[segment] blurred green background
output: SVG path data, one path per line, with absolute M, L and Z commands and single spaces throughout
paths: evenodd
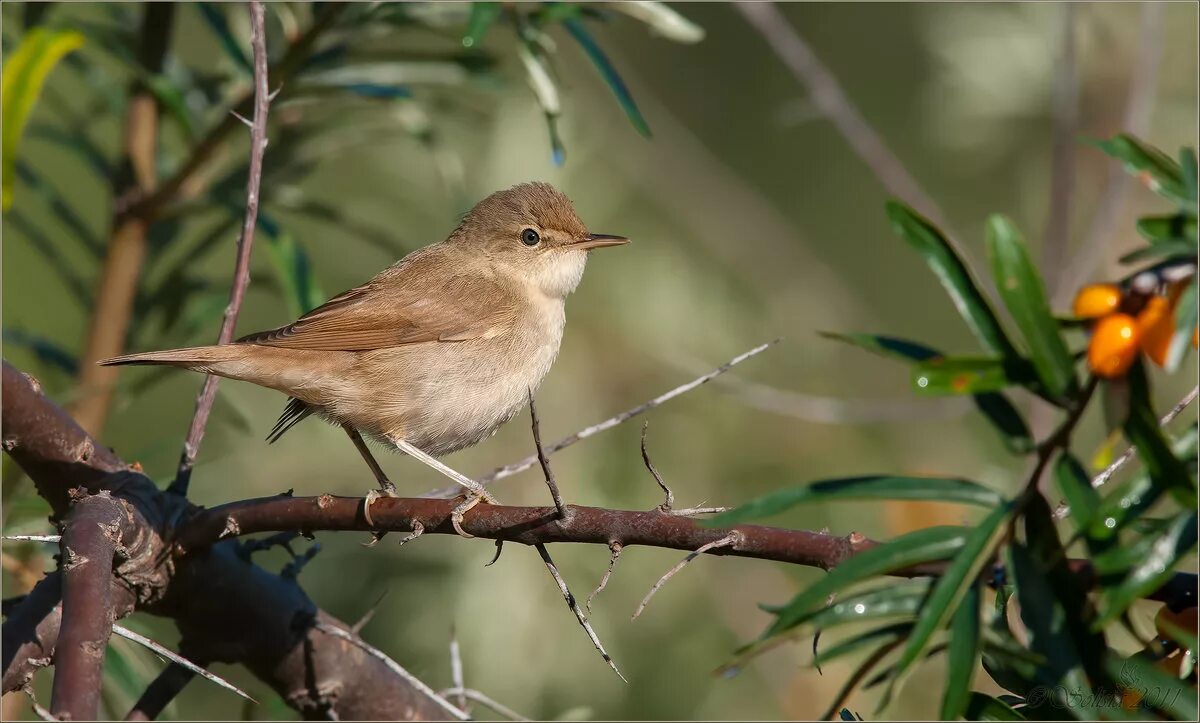
M 496 26 L 482 44 L 498 63 L 483 73 L 413 76 L 412 99 L 379 101 L 344 95 L 290 99 L 287 85 L 272 111 L 272 139 L 311 119 L 330 129 L 297 167 L 276 175 L 266 209 L 306 253 L 324 297 L 360 283 L 408 251 L 443 238 L 472 203 L 493 191 L 525 180 L 548 180 L 569 194 L 590 229 L 633 237 L 632 246 L 595 255 L 581 287 L 568 303 L 569 322 L 559 360 L 537 396 L 544 437 L 554 440 L 663 392 L 764 341 L 783 336 L 777 347 L 648 415 L 650 452 L 681 505 L 732 505 L 776 488 L 821 478 L 892 471 L 969 477 L 1011 492 L 1024 469 L 966 402 L 914 398 L 904 367 L 818 337 L 818 330 L 870 331 L 917 339 L 954 353 L 976 350 L 968 332 L 921 260 L 891 233 L 882 209 L 887 192 L 745 19 L 727 4 L 674 4 L 708 34 L 698 45 L 672 44 L 619 12 L 592 28 L 632 91 L 654 134 L 639 137 L 588 60 L 562 31 L 555 29 L 567 162 L 553 165 L 542 113 L 524 78 L 510 30 Z M 593 624 L 631 683 L 617 681 L 588 643 L 533 550 L 512 544 L 491 568 L 492 544 L 436 535 L 398 549 L 390 538 L 369 551 L 360 536 L 327 534 L 299 580 L 318 605 L 352 621 L 387 594 L 363 636 L 436 688 L 450 686 L 448 644 L 452 627 L 461 641 L 467 683 L 532 718 L 804 718 L 820 714 L 852 669 L 845 663 L 814 671 L 807 641 L 766 654 L 730 680 L 711 672 L 769 621 L 755 604 L 782 602 L 823 572 L 746 559 L 700 558 L 668 584 L 636 622 L 629 617 L 648 588 L 682 553 L 629 548 L 594 608 Z M 809 4 L 780 6 L 861 111 L 937 203 L 978 265 L 985 215 L 1004 211 L 1040 246 L 1050 206 L 1055 71 L 1061 61 L 1065 4 Z M 1144 138 L 1171 153 L 1197 136 L 1197 8 L 1173 3 L 1158 10 L 1113 3 L 1071 5 L 1078 46 L 1079 135 L 1108 136 L 1121 130 L 1146 13 L 1163 13 L 1152 41 L 1160 54 Z M 192 500 L 205 506 L 280 492 L 362 494 L 373 481 L 343 433 L 317 421 L 305 422 L 270 448 L 262 441 L 285 401 L 278 393 L 224 381 L 192 483 Z M 3 356 L 37 377 L 61 404 L 72 399 L 72 376 L 34 353 L 28 338 L 69 355 L 80 352 L 90 309 L 71 296 L 64 269 L 91 289 L 100 266 L 46 195 L 20 183 L 3 227 Z M 110 230 L 110 188 L 50 133 L 85 134 L 112 160 L 119 151 L 127 70 L 90 44 L 53 72 L 21 146 L 21 158 L 76 211 L 88 235 L 103 242 Z M 126 369 L 103 439 L 164 484 L 172 477 L 201 378 L 178 371 L 141 388 L 160 372 Z M 554 469 L 568 502 L 647 510 L 661 499 L 638 454 L 639 422 L 631 422 L 554 456 Z M 180 261 L 220 299 L 226 293 L 238 232 L 229 226 L 208 253 L 189 259 L 189 249 L 219 221 L 241 215 L 216 204 L 155 228 L 147 280 Z M 773 524 L 884 538 L 931 524 L 963 523 L 961 508 L 927 503 L 875 505 L 851 502 L 781 515 Z M 460 51 L 466 8 L 438 10 L 438 28 L 398 23 L 354 50 L 382 62 Z M 201 681 L 191 683 L 167 716 L 227 719 L 294 716 L 277 697 L 241 669 L 215 666 L 264 703 L 251 707 Z M 234 74 L 231 61 L 194 6 L 177 11 L 170 62 L 197 75 Z M 260 235 L 239 334 L 279 325 L 295 317 Z M 1069 246 L 1087 238 L 1113 163 L 1091 147 L 1077 145 Z M 483 444 L 446 459 L 457 470 L 476 475 L 533 451 L 524 415 Z M 121 716 L 162 664 L 119 640 L 105 703 Z M 1136 184 L 1113 214 L 1115 232 L 1094 279 L 1117 277 L 1116 257 L 1134 246 L 1133 218 L 1164 205 Z M 5 532 L 46 533 L 45 510 L 5 461 Z M 608 564 L 604 548 L 560 545 L 551 550 L 575 594 L 585 598 Z M 131 351 L 214 340 L 219 317 L 187 332 L 164 333 L 161 311 L 148 310 L 131 336 Z M 5 543 L 5 596 L 52 562 L 50 549 Z M 55 7 L 55 22 L 136 27 L 139 7 Z M 916 672 L 890 717 L 934 715 L 936 702 L 919 693 L 943 673 L 938 658 Z M 547 494 L 536 469 L 498 483 L 496 493 L 508 504 L 544 504 Z M 404 458 L 382 460 L 392 479 L 414 495 L 443 483 L 433 472 Z M 3 4 L 5 53 L 22 38 L 22 3 Z M 128 624 L 170 645 L 178 639 L 171 623 L 142 615 Z M 1195 369 L 1157 382 L 1164 407 L 1192 387 Z M 1085 459 L 1103 443 L 1102 419 L 1089 419 L 1075 444 Z M 178 130 L 166 120 L 162 165 L 169 170 L 187 148 Z M 296 211 L 300 200 L 321 200 L 341 218 L 320 220 Z M 241 8 L 225 7 L 232 33 L 246 46 L 247 22 Z M 877 690 L 852 696 L 849 708 L 871 718 Z M 427 115 L 436 140 L 409 132 L 417 112 Z M 227 148 L 229 164 L 245 158 L 244 137 Z M 279 550 L 257 556 L 270 569 L 287 562 Z M 290 4 L 284 9 L 305 24 L 309 8 Z M 40 675 L 36 687 L 48 701 L 50 674 Z M 282 9 L 267 13 L 275 42 Z M 240 174 L 228 183 L 236 201 L 245 179 Z M 61 258 L 53 263 L 37 245 L 49 244 Z M 215 121 L 211 114 L 192 119 L 200 130 Z M 5 712 L 30 715 L 19 699 Z

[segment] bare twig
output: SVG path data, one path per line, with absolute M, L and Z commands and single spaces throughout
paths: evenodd
M 712 549 L 729 546 L 736 546 L 740 541 L 741 537 L 739 533 L 734 531 L 722 538 L 706 544 L 691 552 L 682 560 L 664 574 L 652 587 L 643 599 L 633 614 L 632 619 L 637 619 L 644 610 L 651 599 L 664 584 L 694 559 L 700 555 Z
M 451 679 L 457 704 L 459 708 L 469 713 L 468 699 L 465 693 L 465 680 L 460 647 L 454 626 L 452 624 L 450 633 L 449 652 L 451 672 Z M 447 693 L 443 691 L 441 695 L 446 698 Z
M 1056 66 L 1053 94 L 1054 118 L 1052 149 L 1051 189 L 1049 211 L 1043 237 L 1042 269 L 1047 280 L 1048 292 L 1052 297 L 1066 270 L 1062 266 L 1070 240 L 1072 202 L 1075 183 L 1075 153 L 1079 120 L 1079 87 L 1076 57 L 1076 5 L 1067 3 L 1060 6 L 1061 38 L 1060 54 Z
M 356 635 L 360 634 L 362 629 L 372 620 L 378 610 L 380 605 L 387 595 L 388 590 L 385 590 L 372 605 L 351 627 L 351 632 Z
M 609 580 L 613 573 L 623 548 L 620 542 L 616 541 L 609 542 L 610 556 L 609 564 L 598 585 L 588 597 L 585 603 L 586 610 L 590 613 L 592 601 L 600 592 L 604 590 Z
M 465 712 L 452 704 L 381 651 L 367 643 L 359 637 L 337 626 L 318 620 L 313 623 L 317 630 L 344 640 L 361 649 L 369 655 L 379 660 L 394 673 L 405 680 L 414 688 L 421 692 L 447 713 L 457 720 L 469 720 L 470 716 Z
M 32 542 L 55 543 L 59 543 L 61 539 L 61 535 L 3 535 L 3 541 L 21 541 Z
M 1091 487 L 1098 489 L 1107 483 L 1118 470 L 1137 455 L 1136 447 L 1130 446 L 1113 462 L 1091 480 Z M 1200 392 L 1200 387 L 1195 387 L 1187 394 L 1169 411 L 1160 420 L 1160 426 L 1166 426 L 1176 419 L 1197 397 Z M 1070 509 L 1065 501 L 1061 501 L 1055 511 L 1055 519 L 1063 519 L 1070 515 Z
M 1051 298 L 1054 308 L 1066 306 L 1077 287 L 1089 279 L 1109 248 L 1133 181 L 1121 164 L 1114 160 L 1110 166 L 1109 174 L 1086 235 L 1071 260 L 1064 268 L 1065 273 Z M 1164 50 L 1162 38 L 1167 6 L 1156 3 L 1141 4 L 1141 24 L 1138 50 L 1133 62 L 1122 126 L 1124 131 L 1134 135 L 1143 135 L 1147 131 L 1156 93 L 1157 77 Z
M 144 646 L 171 662 L 224 688 L 251 702 L 258 702 L 242 690 L 234 685 L 149 638 L 120 625 L 113 625 L 113 633 L 119 636 Z
M 609 429 L 655 408 L 670 400 L 694 389 L 719 376 L 738 364 L 764 351 L 781 340 L 776 339 L 755 347 L 737 356 L 708 373 L 670 390 L 642 404 L 636 406 L 598 423 L 585 428 L 546 447 L 544 451 L 547 456 Z M 535 454 L 514 463 L 496 469 L 478 479 L 478 483 L 486 485 L 498 480 L 511 476 L 527 469 L 538 463 L 538 456 Z M 430 498 L 450 498 L 460 494 L 460 490 L 455 486 L 427 492 L 424 496 Z
M 246 192 L 246 206 L 229 299 L 217 340 L 217 344 L 227 344 L 233 340 L 237 321 L 250 279 L 250 263 L 258 214 L 263 158 L 267 144 L 267 118 L 269 110 L 268 59 L 266 48 L 265 11 L 260 1 L 252 0 L 250 6 L 251 41 L 254 59 L 254 112 L 250 135 L 250 156 Z M 186 497 L 193 467 L 216 395 L 219 377 L 208 374 L 197 398 L 195 411 L 187 434 L 176 475 L 167 491 Z
M 445 696 L 454 696 L 462 700 L 469 700 L 483 705 L 502 717 L 514 721 L 529 721 L 530 719 L 501 704 L 478 690 L 466 688 L 457 685 L 439 692 Z
M 924 190 L 851 101 L 831 71 L 827 68 L 773 3 L 737 3 L 733 5 L 762 36 L 795 78 L 808 89 L 813 106 L 832 123 L 854 151 L 872 171 L 889 192 L 914 207 L 943 229 L 948 229 L 947 219 L 938 206 Z M 963 249 L 958 248 L 959 255 L 963 255 Z M 951 243 L 958 246 L 952 237 Z
M 648 426 L 648 421 L 643 424 L 640 442 L 640 448 L 642 457 L 644 464 L 658 485 L 665 492 L 665 497 L 664 502 L 657 508 L 666 513 L 670 513 L 672 509 L 674 500 L 672 492 L 663 479 L 661 475 L 655 467 L 648 453 L 646 441 Z
M 568 514 L 564 504 L 547 456 L 542 445 L 539 420 L 537 414 L 532 390 L 529 390 L 529 403 L 533 438 L 535 443 L 536 455 L 543 472 L 545 481 L 550 492 L 559 519 L 565 519 Z
M 195 676 L 193 670 L 176 663 L 172 662 L 152 681 L 125 717 L 125 721 L 151 721 L 156 719 L 162 712 L 179 694 Z
M 114 605 L 111 590 L 114 555 L 118 545 L 122 510 L 107 491 L 84 497 L 74 503 L 66 521 L 61 545 L 62 593 L 62 618 L 55 655 L 55 668 L 50 709 L 55 716 L 79 720 L 96 719 L 98 712 L 105 650 L 112 631 Z
M 26 685 L 22 690 L 28 698 L 34 713 L 39 719 L 46 721 L 57 721 L 58 719 L 45 708 L 39 704 L 30 685 Z
M 575 615 L 595 647 L 609 667 L 627 684 L 628 681 L 619 670 L 611 657 L 606 651 L 587 618 L 578 605 L 576 600 L 558 570 L 545 545 L 539 542 L 535 546 L 555 581 L 569 608 Z

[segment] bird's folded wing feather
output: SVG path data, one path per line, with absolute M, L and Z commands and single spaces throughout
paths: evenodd
M 365 284 L 340 294 L 289 325 L 243 337 L 238 342 L 289 348 L 317 350 L 363 351 L 417 343 L 461 341 L 496 336 L 509 326 L 516 313 L 512 298 L 496 280 L 480 276 L 430 274 L 427 263 L 410 263 L 406 260 Z

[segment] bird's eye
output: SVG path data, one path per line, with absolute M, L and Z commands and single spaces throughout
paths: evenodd
M 537 245 L 541 239 L 539 235 L 533 228 L 527 228 L 522 231 L 521 239 L 524 244 L 531 247 Z

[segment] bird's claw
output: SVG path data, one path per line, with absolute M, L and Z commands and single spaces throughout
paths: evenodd
M 470 491 L 466 494 L 463 502 L 453 509 L 451 516 L 451 523 L 456 533 L 465 538 L 474 538 L 475 536 L 465 531 L 461 526 L 466 512 L 472 509 L 480 503 L 491 504 L 497 503 L 497 499 L 481 488 L 477 491 Z

